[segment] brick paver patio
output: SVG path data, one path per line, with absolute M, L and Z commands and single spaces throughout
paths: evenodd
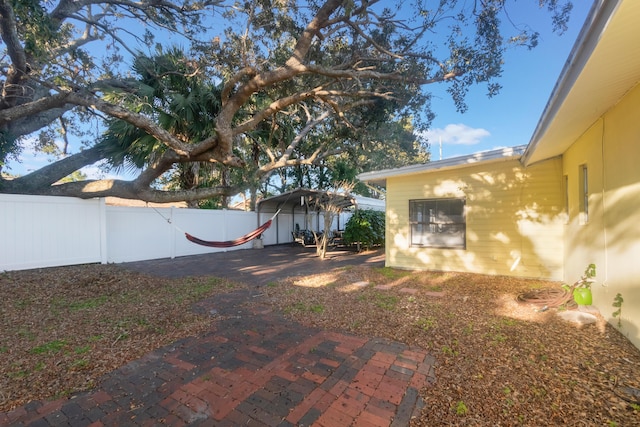
M 256 288 L 236 291 L 202 301 L 193 308 L 212 316 L 212 330 L 204 336 L 187 338 L 153 352 L 105 376 L 95 390 L 72 397 L 48 402 L 32 402 L 9 413 L 0 414 L 0 425 L 31 426 L 154 426 L 158 425 L 229 426 L 407 426 L 412 416 L 417 415 L 424 405 L 418 391 L 435 380 L 432 356 L 424 350 L 380 338 L 366 338 L 306 327 L 289 321 L 270 310 L 268 304 L 260 304 L 260 289 Z

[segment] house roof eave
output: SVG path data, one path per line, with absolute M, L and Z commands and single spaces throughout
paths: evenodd
M 640 16 L 640 2 L 619 0 L 596 0 L 589 13 L 538 122 L 521 160 L 525 166 L 563 154 L 580 136 L 624 96 L 640 79 L 640 43 L 636 43 L 640 36 L 637 21 Z
M 440 171 L 468 167 L 472 165 L 484 164 L 492 162 L 506 161 L 520 158 L 526 147 L 527 146 L 518 146 L 480 152 L 468 155 L 454 157 L 437 161 L 391 169 L 360 173 L 357 177 L 359 180 L 377 185 L 386 186 L 386 179 L 392 177 L 396 177 L 422 173 Z

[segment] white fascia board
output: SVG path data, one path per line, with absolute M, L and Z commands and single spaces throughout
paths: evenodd
M 412 165 L 391 169 L 361 173 L 357 177 L 360 181 L 376 183 L 381 185 L 385 182 L 387 178 L 429 172 L 468 167 L 482 163 L 520 159 L 526 148 L 526 144 L 520 146 L 510 147 L 487 151 L 430 162 L 422 164 Z

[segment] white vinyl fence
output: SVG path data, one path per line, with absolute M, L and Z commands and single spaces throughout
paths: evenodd
M 0 272 L 6 271 L 89 263 L 116 263 L 151 259 L 168 258 L 214 252 L 254 248 L 254 242 L 230 248 L 218 249 L 197 245 L 184 238 L 185 231 L 203 240 L 226 241 L 236 239 L 253 230 L 272 217 L 273 213 L 261 213 L 259 220 L 255 212 L 169 208 L 126 207 L 108 206 L 103 199 L 82 200 L 74 198 L 0 194 L 0 231 L 2 238 L 0 249 Z M 269 245 L 291 242 L 295 224 L 322 224 L 322 217 L 317 220 L 301 215 L 281 212 L 275 219 L 272 225 L 263 235 L 262 245 Z
M 163 258 L 170 258 L 207 253 L 254 248 L 255 241 L 234 247 L 221 249 L 202 246 L 188 241 L 184 235 L 185 231 L 203 240 L 224 241 L 236 239 L 253 230 L 272 217 L 273 213 L 261 213 L 259 220 L 256 213 L 243 211 L 109 206 L 101 199 L 82 200 L 75 198 L 0 194 L 0 231 L 2 238 L 0 249 L 0 272 L 18 270 L 89 263 L 116 263 Z M 297 224 L 302 228 L 321 230 L 323 226 L 322 215 L 280 212 L 268 230 L 263 234 L 262 245 L 272 245 L 292 242 L 292 232 Z M 341 214 L 332 227 L 343 229 L 350 214 Z
M 2 238 L 0 249 L 0 271 L 99 262 L 107 262 L 105 216 L 105 206 L 103 201 L 97 200 L 83 201 L 71 198 L 10 195 L 0 194 L 0 234 Z

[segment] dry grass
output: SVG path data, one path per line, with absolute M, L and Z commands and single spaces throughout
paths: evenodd
M 322 328 L 344 330 L 359 335 L 385 337 L 430 350 L 437 360 L 435 385 L 422 391 L 427 404 L 415 426 L 453 425 L 468 426 L 527 425 L 625 426 L 640 425 L 640 406 L 627 402 L 616 395 L 626 386 L 639 387 L 640 352 L 617 330 L 600 318 L 597 323 L 579 328 L 559 318 L 554 308 L 543 312 L 528 304 L 517 303 L 516 298 L 519 293 L 538 288 L 559 287 L 557 283 L 468 274 L 411 272 L 381 268 L 376 269 L 356 267 L 312 278 L 296 279 L 268 288 L 272 301 L 293 320 Z
M 437 360 L 435 384 L 421 391 L 427 405 L 414 426 L 453 425 L 486 426 L 509 425 L 578 425 L 625 426 L 640 425 L 639 405 L 627 402 L 618 395 L 624 386 L 639 387 L 640 352 L 617 330 L 603 321 L 580 328 L 559 319 L 554 309 L 543 312 L 516 302 L 516 294 L 535 288 L 559 286 L 555 283 L 466 274 L 411 272 L 361 266 L 273 283 L 262 288 L 271 303 L 292 320 L 322 328 L 345 331 L 360 335 L 385 337 L 430 350 Z M 31 400 L 65 395 L 94 386 L 100 376 L 154 349 L 186 336 L 201 334 L 210 327 L 211 318 L 200 317 L 190 309 L 193 303 L 215 293 L 229 291 L 240 286 L 215 278 L 166 280 L 136 274 L 113 266 L 93 265 L 0 274 L 2 326 L 0 330 L 1 410 L 5 411 Z
M 154 278 L 130 272 L 111 265 L 85 265 L 78 266 L 3 273 L 0 277 L 0 287 L 3 297 L 0 303 L 0 411 L 7 411 L 32 400 L 64 396 L 93 387 L 101 376 L 153 350 L 185 337 L 202 333 L 210 328 L 211 318 L 197 315 L 191 310 L 191 304 L 217 292 L 226 292 L 238 286 L 227 281 L 212 278 L 173 280 Z

